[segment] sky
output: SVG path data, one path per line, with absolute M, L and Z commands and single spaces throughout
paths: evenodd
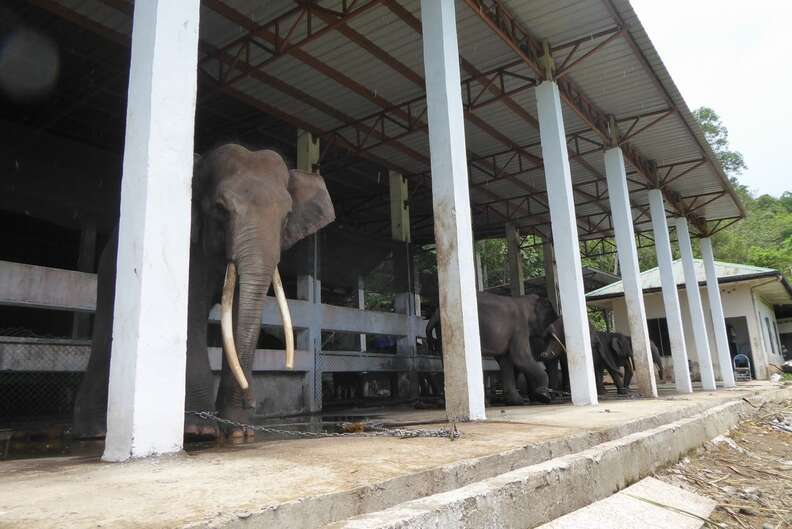
M 731 147 L 743 154 L 748 168 L 739 179 L 755 193 L 777 195 L 792 190 L 792 171 L 789 159 L 792 155 L 792 71 L 792 0 L 754 0 L 750 2 L 734 0 L 630 0 L 672 77 L 691 110 L 701 106 L 708 106 L 715 110 L 728 130 Z

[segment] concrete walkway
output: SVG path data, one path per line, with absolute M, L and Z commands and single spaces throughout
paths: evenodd
M 0 478 L 0 526 L 26 528 L 49 527 L 268 527 L 311 528 L 385 509 L 401 503 L 452 490 L 517 469 L 588 449 L 600 444 L 677 421 L 731 402 L 736 413 L 757 404 L 765 399 L 792 398 L 792 389 L 764 383 L 755 383 L 735 389 L 650 400 L 609 401 L 597 407 L 547 406 L 489 408 L 489 422 L 461 424 L 462 438 L 452 442 L 446 439 L 341 438 L 280 441 L 208 450 L 187 455 L 143 460 L 122 464 L 102 463 L 94 458 L 56 458 L 3 462 Z M 442 416 L 442 412 L 410 411 L 392 414 L 393 420 L 428 420 Z

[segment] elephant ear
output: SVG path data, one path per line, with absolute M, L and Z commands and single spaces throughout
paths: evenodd
M 615 334 L 611 336 L 611 348 L 614 352 L 617 357 L 621 357 L 625 356 L 625 352 L 623 349 L 623 345 L 621 340 L 619 336 Z
M 283 231 L 281 245 L 282 252 L 286 250 L 302 239 L 314 233 L 336 219 L 334 208 L 323 178 L 319 174 L 296 170 L 290 170 L 288 189 L 292 199 L 292 209 L 287 218 Z

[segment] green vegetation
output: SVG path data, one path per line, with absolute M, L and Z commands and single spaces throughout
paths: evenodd
M 778 198 L 765 194 L 758 197 L 744 185 L 740 183 L 738 178 L 747 167 L 741 154 L 729 148 L 728 131 L 715 111 L 704 106 L 694 111 L 694 115 L 698 121 L 707 139 L 736 190 L 746 209 L 746 218 L 740 222 L 713 237 L 713 241 L 716 258 L 722 261 L 748 264 L 777 269 L 788 277 L 792 277 L 792 192 L 787 191 Z

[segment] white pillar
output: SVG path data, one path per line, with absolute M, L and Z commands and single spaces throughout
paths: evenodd
M 589 328 L 586 306 L 571 177 L 560 98 L 557 85 L 551 81 L 544 81 L 536 89 L 538 115 L 546 184 L 551 217 L 551 224 L 558 278 L 561 310 L 563 315 L 572 400 L 575 405 L 598 404 L 594 375 Z
M 519 232 L 515 225 L 511 223 L 506 223 L 505 228 L 505 235 L 507 248 L 511 294 L 513 296 L 522 296 L 525 294 L 524 285 L 524 278 L 522 258 L 522 253 L 520 247 L 520 237 Z
M 435 233 L 437 241 L 439 289 L 441 296 L 441 320 L 443 341 L 446 411 L 450 420 L 477 420 L 485 418 L 483 376 L 479 332 L 474 266 L 463 109 L 461 99 L 459 61 L 454 0 L 421 0 L 424 66 L 426 79 Z
M 648 191 L 658 265 L 660 273 L 662 293 L 672 357 L 676 391 L 683 394 L 692 393 L 692 385 L 690 376 L 682 316 L 676 283 L 673 273 L 673 259 L 662 191 L 658 189 L 652 189 Z
M 722 382 L 725 387 L 735 387 L 735 382 L 725 323 L 725 319 L 715 265 L 711 239 L 709 237 L 700 239 L 700 247 L 705 267 L 706 274 L 707 288 L 715 338 Z
M 610 207 L 616 242 L 624 292 L 635 365 L 635 373 L 639 394 L 644 397 L 658 397 L 650 345 L 637 251 L 636 247 L 632 214 L 623 155 L 620 147 L 614 147 L 605 151 L 605 165 Z
M 679 216 L 675 221 L 678 240 L 684 272 L 686 289 L 692 329 L 696 346 L 697 359 L 699 364 L 703 390 L 716 390 L 716 385 L 711 358 L 702 302 L 700 297 L 699 286 L 696 273 L 687 219 Z
M 110 368 L 106 445 L 103 460 L 112 461 L 180 451 L 183 441 L 191 200 L 199 18 L 200 0 L 190 0 L 176 3 L 169 0 L 136 1 L 134 13 L 119 230 L 112 352 Z

